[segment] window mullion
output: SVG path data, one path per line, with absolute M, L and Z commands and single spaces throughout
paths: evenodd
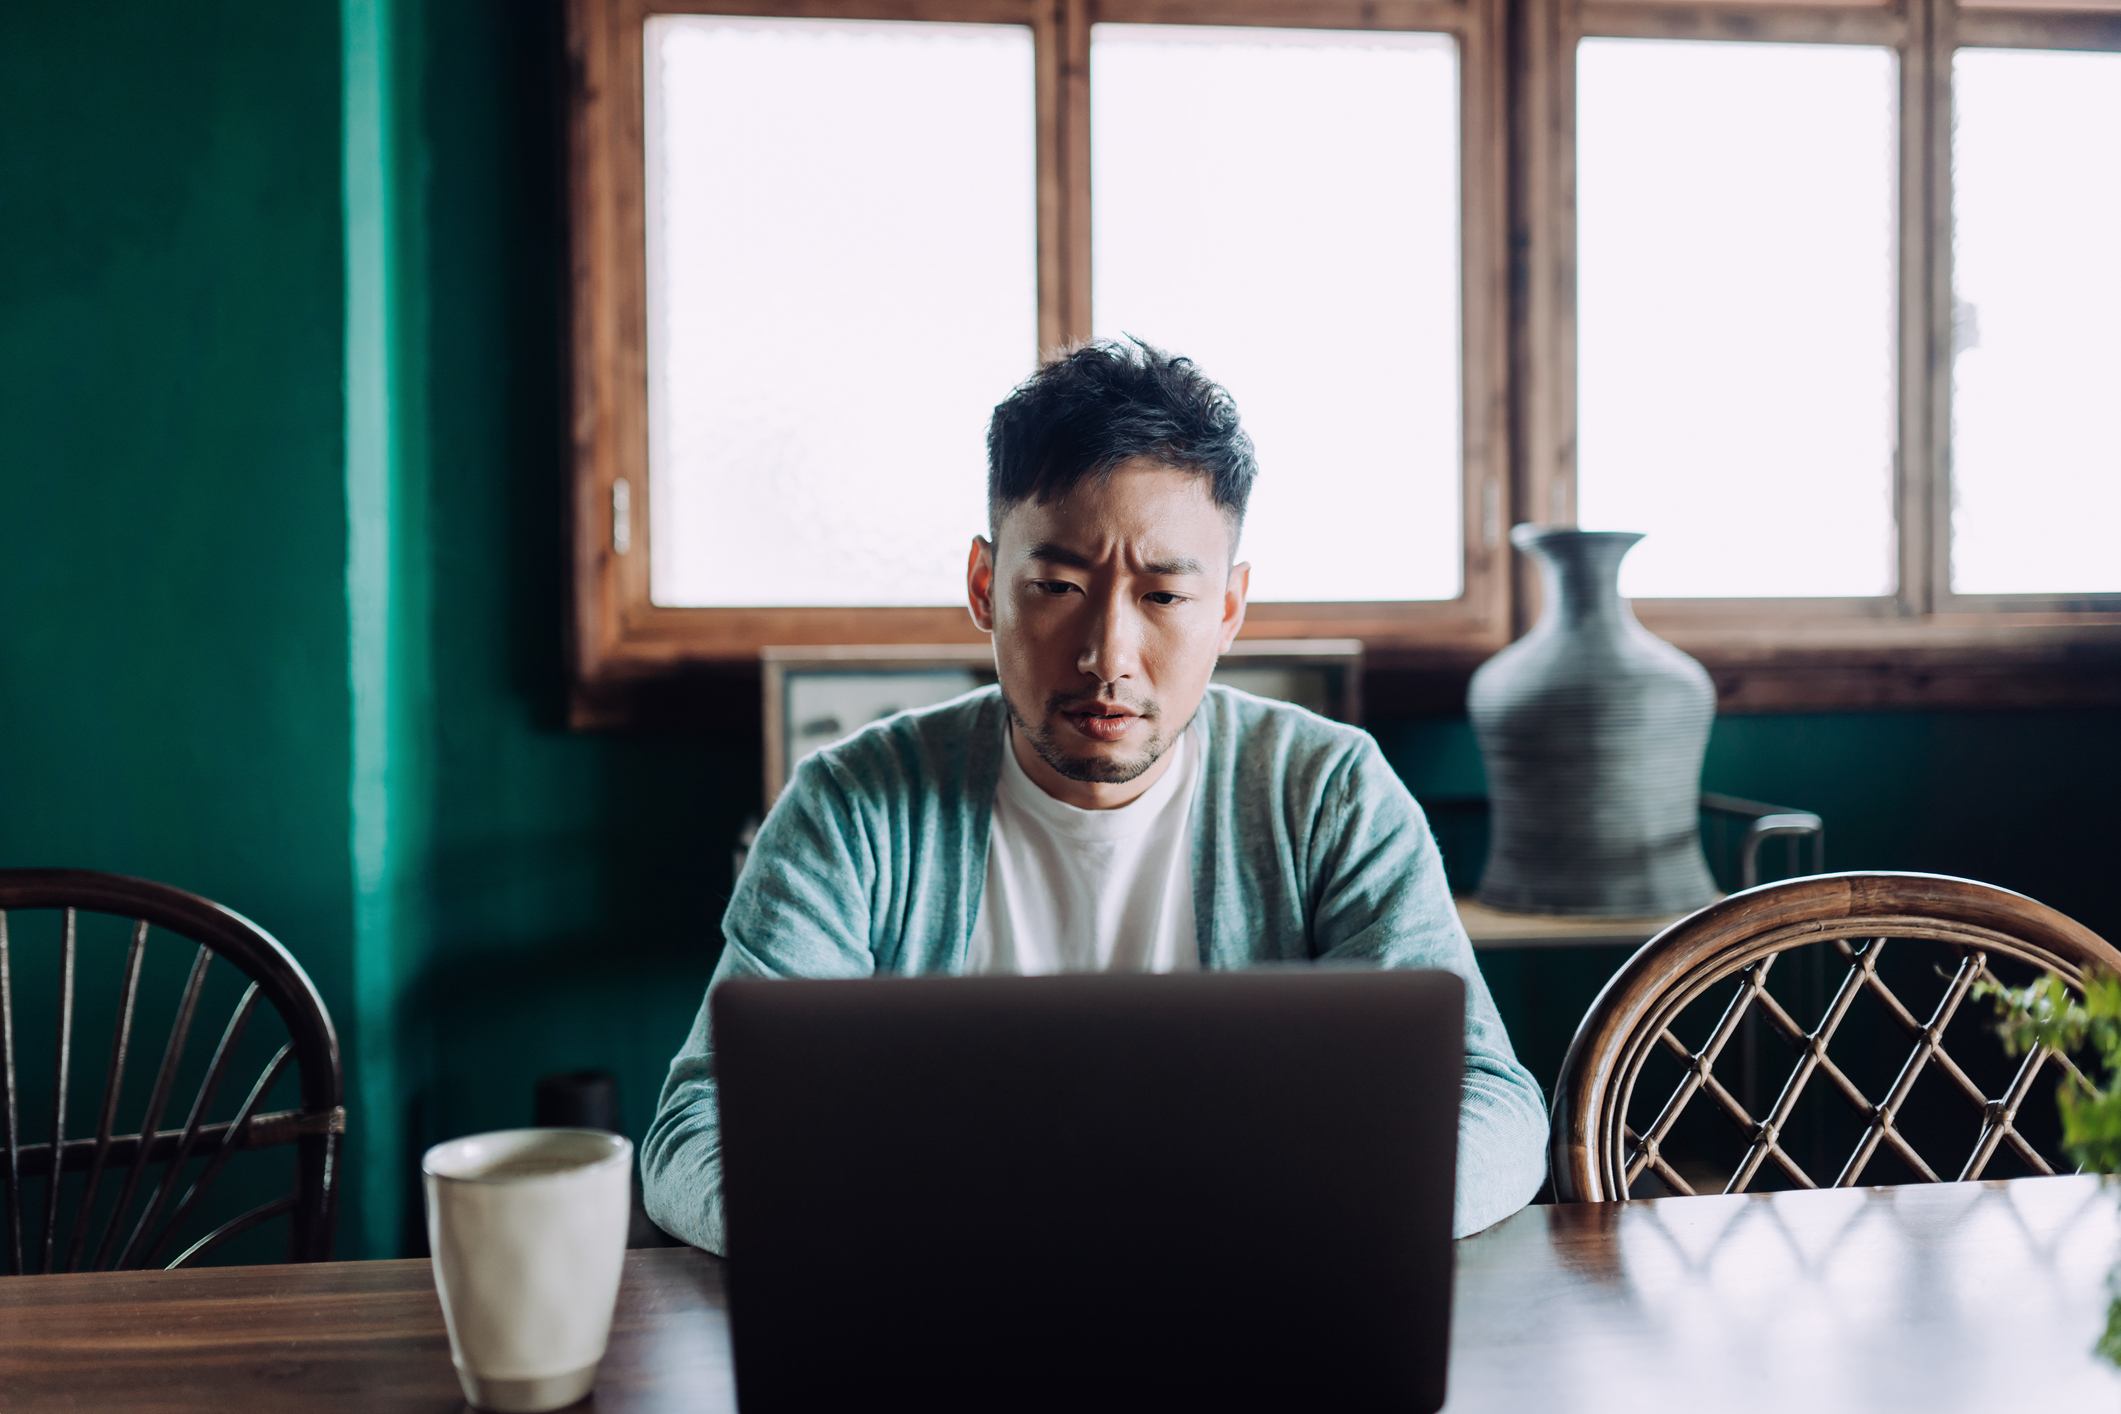
M 1948 398 L 1950 371 L 1949 171 L 1949 67 L 1937 45 L 1938 17 L 1946 0 L 1909 0 L 1906 37 L 1901 45 L 1899 346 L 1900 430 L 1895 479 L 1899 606 L 1906 616 L 1925 617 L 1934 613 L 1943 579 L 1944 531 L 1948 523 Z
M 1092 269 L 1090 35 L 1089 0 L 1051 0 L 1058 80 L 1053 135 L 1058 160 L 1061 257 L 1058 344 L 1069 344 L 1093 338 L 1091 276 Z
M 1573 522 L 1575 345 L 1573 177 L 1575 132 L 1573 66 L 1577 31 L 1572 0 L 1529 0 L 1515 9 L 1512 54 L 1513 89 L 1510 106 L 1513 214 L 1511 224 L 1511 351 L 1514 470 L 1510 519 L 1563 524 Z M 1512 582 L 1513 636 L 1528 627 L 1538 608 L 1536 572 L 1524 557 L 1514 557 Z
M 1509 149 L 1506 106 L 1509 62 L 1503 0 L 1479 0 L 1470 6 L 1459 39 L 1460 109 L 1460 211 L 1462 431 L 1461 506 L 1461 598 L 1471 613 L 1500 639 L 1511 634 L 1510 551 L 1506 539 L 1511 433 L 1508 402 L 1510 342 L 1508 254 L 1503 238 L 1509 221 Z

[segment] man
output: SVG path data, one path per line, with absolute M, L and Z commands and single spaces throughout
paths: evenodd
M 972 619 L 993 638 L 999 686 L 882 722 L 804 760 L 760 831 L 723 920 L 725 945 L 713 982 L 732 976 L 852 977 L 883 973 L 1224 969 L 1304 958 L 1452 970 L 1466 979 L 1467 1011 L 1455 1231 L 1474 1232 L 1524 1205 L 1542 1182 L 1547 1125 L 1539 1089 L 1514 1056 L 1457 917 L 1426 819 L 1365 732 L 1208 683 L 1244 621 L 1250 567 L 1235 558 L 1255 457 L 1229 396 L 1190 363 L 1138 343 L 1092 343 L 1046 365 L 995 410 L 989 429 L 989 533 L 972 542 L 966 585 Z M 710 1251 L 724 1249 L 713 1054 L 706 1005 L 673 1063 L 642 1152 L 648 1212 L 666 1230 Z

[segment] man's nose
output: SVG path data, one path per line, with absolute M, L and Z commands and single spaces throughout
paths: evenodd
M 1139 616 L 1128 605 L 1108 600 L 1094 607 L 1086 625 L 1086 635 L 1078 660 L 1078 669 L 1106 684 L 1137 675 L 1139 666 L 1140 636 Z

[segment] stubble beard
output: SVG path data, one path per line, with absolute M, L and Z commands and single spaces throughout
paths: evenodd
M 1149 735 L 1140 755 L 1130 759 L 1074 756 L 1068 753 L 1045 731 L 1032 726 L 1005 689 L 1001 695 L 1012 724 L 1045 763 L 1066 779 L 1084 783 L 1116 785 L 1131 782 L 1153 767 L 1167 750 L 1169 743 L 1157 728 L 1161 717 L 1153 706 L 1145 707 L 1140 714 L 1149 727 Z M 1064 700 L 1056 695 L 1049 707 L 1049 712 Z

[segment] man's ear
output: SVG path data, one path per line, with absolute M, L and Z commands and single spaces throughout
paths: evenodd
M 995 573 L 994 547 L 985 537 L 975 536 L 971 543 L 967 574 L 968 607 L 973 621 L 982 632 L 992 633 L 994 628 L 993 590 Z
M 1249 562 L 1232 565 L 1224 594 L 1219 653 L 1228 651 L 1241 630 L 1246 613 L 1249 585 Z

